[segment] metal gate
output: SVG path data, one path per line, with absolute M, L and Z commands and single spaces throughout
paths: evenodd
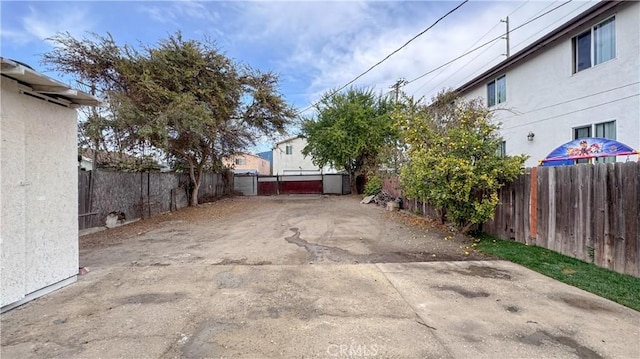
M 344 174 L 291 175 L 271 176 L 261 176 L 236 174 L 234 177 L 234 191 L 248 196 L 253 195 L 267 196 L 272 195 L 303 194 L 328 194 L 343 195 L 352 193 L 349 183 L 349 176 Z
M 323 176 L 319 174 L 317 175 L 286 175 L 278 177 L 279 185 L 279 194 L 323 194 Z
M 254 175 L 234 175 L 234 192 L 237 192 L 247 196 L 252 196 L 258 194 L 258 177 Z

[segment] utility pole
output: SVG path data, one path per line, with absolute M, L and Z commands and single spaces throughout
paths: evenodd
M 510 36 L 509 21 L 509 17 L 507 16 L 505 20 L 500 20 L 500 22 L 504 22 L 506 25 L 506 35 L 503 37 L 502 38 L 506 40 L 506 52 L 505 56 L 508 58 L 510 55 Z
M 399 96 L 400 88 L 401 87 L 408 83 L 408 81 L 403 78 L 400 78 L 394 83 L 395 84 L 389 87 L 392 88 L 395 94 L 395 103 L 399 102 L 398 101 Z

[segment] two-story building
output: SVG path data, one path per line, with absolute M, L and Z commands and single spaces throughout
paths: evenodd
M 244 173 L 248 172 L 257 174 L 262 175 L 271 175 L 271 166 L 269 161 L 259 156 L 246 153 L 241 153 L 236 155 L 225 158 L 222 161 L 225 166 L 232 168 L 234 172 L 239 173 Z
M 272 175 L 299 175 L 322 174 L 336 173 L 337 171 L 329 167 L 321 168 L 314 164 L 311 157 L 302 155 L 302 151 L 308 143 L 303 136 L 297 136 L 279 142 L 275 144 L 272 150 L 273 155 L 272 164 L 273 168 Z
M 558 146 L 575 139 L 587 137 L 600 137 L 614 139 L 636 149 L 640 147 L 640 1 L 602 1 L 458 88 L 457 93 L 465 99 L 481 98 L 494 113 L 494 119 L 501 123 L 501 133 L 504 139 L 503 149 L 506 154 L 530 154 L 526 166 L 534 166 Z M 637 156 L 632 156 L 631 160 L 637 160 Z M 617 158 L 623 161 L 627 158 Z

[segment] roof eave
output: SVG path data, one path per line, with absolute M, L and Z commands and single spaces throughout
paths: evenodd
M 578 28 L 609 10 L 615 8 L 625 1 L 601 1 L 578 15 L 520 51 L 513 55 L 454 90 L 461 95 L 492 78 L 511 66 L 525 59 L 546 46 Z
M 101 100 L 94 96 L 79 90 L 73 88 L 63 83 L 38 72 L 13 60 L 0 57 L 0 73 L 5 76 L 21 83 L 30 88 L 34 92 L 46 96 L 56 95 L 61 97 L 68 101 L 72 104 L 78 106 L 105 106 Z

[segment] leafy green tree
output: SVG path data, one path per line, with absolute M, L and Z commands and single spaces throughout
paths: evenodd
M 379 163 L 379 154 L 385 145 L 392 142 L 398 136 L 390 116 L 393 109 L 393 104 L 388 97 L 379 96 L 369 89 L 360 89 L 351 87 L 344 93 L 338 93 L 328 92 L 316 106 L 316 114 L 314 118 L 303 121 L 302 132 L 307 139 L 307 145 L 303 150 L 303 154 L 311 156 L 315 164 L 321 167 L 329 165 L 337 169 L 346 171 L 350 176 L 352 188 L 355 192 L 355 180 L 357 175 L 363 174 L 367 171 L 377 170 Z
M 443 222 L 448 220 L 456 224 L 463 233 L 468 231 L 474 224 L 485 222 L 493 217 L 495 207 L 499 202 L 497 192 L 499 188 L 522 172 L 526 156 L 502 156 L 498 153 L 502 140 L 498 131 L 499 125 L 491 121 L 491 112 L 478 101 L 468 101 L 456 98 L 451 92 L 443 92 L 438 95 L 430 106 L 413 106 L 400 117 L 398 123 L 408 147 L 409 162 L 402 168 L 401 175 L 402 184 L 406 195 L 431 204 L 441 212 Z
M 180 33 L 170 36 L 153 47 L 143 46 L 136 48 L 130 45 L 118 46 L 111 36 L 105 37 L 94 35 L 94 39 L 76 39 L 66 32 L 52 38 L 54 49 L 44 55 L 43 63 L 53 65 L 53 69 L 78 76 L 91 84 L 107 97 L 111 109 L 109 118 L 100 124 L 110 127 L 120 143 L 129 148 L 144 146 L 162 150 L 169 158 L 178 159 L 188 165 L 191 182 L 191 205 L 197 205 L 197 195 L 204 170 L 220 163 L 223 157 L 239 152 L 255 142 L 262 135 L 273 136 L 283 132 L 296 114 L 277 91 L 278 79 L 273 73 L 256 71 L 248 66 L 236 63 L 221 53 L 211 41 L 184 40 Z

